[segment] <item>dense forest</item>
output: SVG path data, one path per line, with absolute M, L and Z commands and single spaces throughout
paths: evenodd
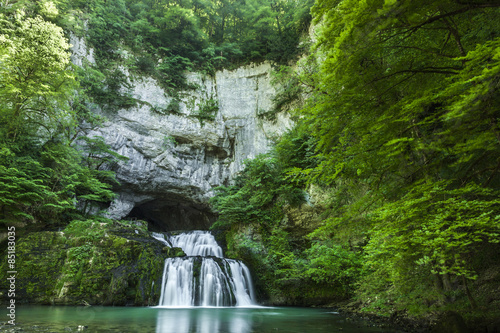
M 276 105 L 302 104 L 291 111 L 296 120 L 296 127 L 278 141 L 273 152 L 250 161 L 235 185 L 221 188 L 212 203 L 221 215 L 214 228 L 224 228 L 233 237 L 243 225 L 252 224 L 261 229 L 266 250 L 263 262 L 274 269 L 267 282 L 280 290 L 309 286 L 313 289 L 336 286 L 336 295 L 351 299 L 365 310 L 388 314 L 400 311 L 420 315 L 438 310 L 455 309 L 472 316 L 485 316 L 488 310 L 498 309 L 498 299 L 494 302 L 482 284 L 491 277 L 492 270 L 498 270 L 500 233 L 499 196 L 500 175 L 499 124 L 499 3 L 490 1 L 316 1 L 311 10 L 316 40 L 308 56 L 300 61 L 294 76 L 281 69 L 283 88 L 276 98 Z M 322 193 L 322 225 L 306 236 L 292 242 L 294 230 L 284 230 L 282 222 L 287 208 L 305 201 L 304 191 Z
M 225 236 L 229 255 L 249 261 L 267 294 L 293 294 L 300 298 L 330 299 L 332 304 L 345 304 L 353 309 L 385 315 L 404 313 L 418 317 L 453 309 L 472 322 L 500 317 L 500 122 L 500 2 L 485 0 L 368 0 L 170 0 L 14 1 L 0 0 L 0 217 L 3 227 L 22 220 L 27 226 L 60 227 L 107 220 L 95 213 L 113 200 L 114 162 L 125 159 L 99 140 L 81 134 L 106 120 L 90 111 L 95 104 L 110 112 L 138 103 L 122 89 L 128 82 L 120 68 L 155 78 L 173 97 L 183 90 L 196 89 L 186 81 L 185 72 L 194 71 L 212 75 L 218 70 L 266 61 L 272 63 L 277 91 L 274 110 L 265 116 L 288 112 L 296 126 L 276 141 L 273 151 L 249 161 L 232 185 L 217 188 L 210 207 L 219 214 L 213 230 Z M 96 62 L 77 67 L 70 62 L 69 33 L 84 37 L 95 52 Z M 290 211 L 314 205 L 319 221 L 298 232 L 286 224 Z M 240 241 L 243 229 L 250 228 L 261 236 L 257 239 Z M 163 113 L 178 112 L 178 104 L 172 103 Z

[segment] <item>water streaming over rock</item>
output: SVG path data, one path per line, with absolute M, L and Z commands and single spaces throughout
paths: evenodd
M 167 258 L 165 261 L 161 293 L 159 305 L 164 306 L 177 307 L 200 306 L 213 307 L 238 306 L 251 306 L 256 304 L 252 282 L 249 270 L 241 261 L 223 258 L 223 251 L 209 231 L 192 231 L 169 237 L 165 239 L 162 234 L 156 234 L 152 236 L 165 244 L 170 244 L 174 247 L 180 247 L 186 253 L 186 257 Z
M 152 237 L 156 239 L 161 242 L 170 247 L 172 247 L 171 243 L 165 239 L 165 235 L 161 233 L 152 232 Z
M 213 256 L 223 258 L 222 249 L 217 243 L 215 239 L 211 233 L 207 231 L 192 231 L 188 233 L 183 233 L 178 235 L 172 236 L 169 239 L 174 247 L 179 247 L 183 249 L 187 256 Z

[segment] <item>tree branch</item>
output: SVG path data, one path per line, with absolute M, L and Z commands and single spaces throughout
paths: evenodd
M 467 6 L 457 10 L 436 16 L 433 17 L 415 26 L 408 29 L 408 31 L 415 31 L 424 26 L 425 25 L 435 22 L 442 19 L 464 13 L 468 11 L 476 9 L 489 8 L 493 8 L 500 7 L 500 2 L 498 3 L 490 3 L 476 4 L 472 5 L 469 3 L 464 3 L 456 2 L 458 3 Z
M 457 57 L 456 56 L 444 54 L 440 53 L 440 52 L 428 50 L 413 46 L 404 46 L 396 45 L 392 45 L 390 46 L 384 47 L 382 48 L 395 49 L 399 48 L 402 49 L 409 49 L 421 51 L 421 52 L 426 53 L 433 54 L 442 57 L 448 58 L 452 59 Z
M 419 73 L 426 73 L 447 74 L 457 74 L 457 72 L 455 72 L 460 70 L 460 68 L 450 67 L 423 67 L 425 68 L 417 69 L 411 69 L 398 71 L 385 76 L 380 77 L 373 80 L 368 83 L 371 83 L 386 79 L 399 74 L 408 73 L 418 74 Z

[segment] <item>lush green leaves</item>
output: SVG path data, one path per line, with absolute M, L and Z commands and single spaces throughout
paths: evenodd
M 305 68 L 301 78 L 310 93 L 309 104 L 301 112 L 300 130 L 313 134 L 317 141 L 318 167 L 302 167 L 293 171 L 297 175 L 313 175 L 312 181 L 331 185 L 334 196 L 330 218 L 313 235 L 319 239 L 361 237 L 366 243 L 365 282 L 360 290 L 367 299 L 382 291 L 374 284 L 372 288 L 366 287 L 375 277 L 381 281 L 379 287 L 392 290 L 386 296 L 393 299 L 425 289 L 436 291 L 424 294 L 427 300 L 439 301 L 441 293 L 432 283 L 433 276 L 476 278 L 477 272 L 473 266 L 472 253 L 489 242 L 496 242 L 500 231 L 498 197 L 500 149 L 498 131 L 499 106 L 498 93 L 498 32 L 499 4 L 473 2 L 465 4 L 457 1 L 318 1 L 312 9 L 318 26 L 319 36 L 315 47 L 316 67 Z M 401 299 L 400 305 L 413 302 Z
M 276 147 L 276 161 L 286 176 L 279 184 L 260 177 L 251 178 L 247 185 L 222 192 L 216 200 L 239 198 L 230 215 L 220 214 L 225 223 L 253 223 L 243 212 L 255 209 L 249 204 L 254 196 L 263 202 L 285 184 L 321 186 L 331 194 L 321 203 L 326 207 L 324 223 L 307 237 L 313 243 L 293 251 L 282 246 L 282 239 L 288 237 L 273 229 L 264 242 L 276 270 L 279 281 L 298 279 L 339 286 L 345 296 L 355 294 L 363 304 L 378 311 L 410 310 L 419 311 L 423 303 L 438 307 L 451 300 L 448 295 L 462 295 L 474 306 L 475 302 L 467 286 L 467 280 L 475 280 L 481 270 L 473 254 L 498 242 L 500 233 L 500 213 L 498 188 L 500 184 L 499 85 L 499 4 L 495 2 L 420 1 L 393 1 L 317 0 L 313 8 L 318 38 L 310 58 L 304 61 L 299 75 L 280 91 L 275 101 L 278 108 L 289 108 L 298 93 L 307 95 L 306 105 L 296 111 L 297 128 L 281 138 Z M 256 26 L 264 30 L 268 22 L 264 20 Z
M 86 143 L 74 148 L 75 138 L 81 135 L 79 125 L 93 127 L 103 119 L 89 113 L 87 91 L 94 88 L 91 84 L 77 92 L 78 85 L 69 62 L 69 45 L 60 28 L 39 16 L 31 17 L 19 12 L 14 15 L 5 16 L 0 13 L 0 43 L 2 47 L 0 53 L 0 169 L 0 221 L 10 223 L 23 221 L 60 224 L 80 208 L 80 213 L 87 213 L 92 207 L 100 209 L 98 203 L 110 201 L 114 196 L 110 186 L 115 181 L 113 172 L 108 169 L 120 156 L 110 150 L 100 138 L 79 138 Z M 53 7 L 42 5 L 46 16 L 50 16 L 48 11 Z M 93 83 L 100 79 L 88 79 Z
M 231 0 L 215 1 L 200 0 L 192 1 L 153 1 L 149 0 L 137 1 L 114 0 L 105 2 L 95 0 L 83 6 L 90 7 L 90 18 L 88 26 L 89 39 L 96 52 L 99 67 L 101 71 L 113 70 L 124 64 L 140 70 L 156 78 L 166 87 L 174 91 L 187 88 L 183 71 L 195 69 L 211 74 L 216 70 L 254 61 L 270 60 L 279 63 L 286 63 L 295 59 L 301 50 L 298 46 L 300 35 L 307 29 L 310 18 L 309 11 L 313 1 L 282 0 L 278 1 L 260 0 L 250 0 L 243 2 Z M 122 48 L 133 53 L 124 55 L 117 51 Z
M 452 274 L 472 279 L 476 278 L 476 274 L 469 265 L 468 259 L 484 241 L 499 243 L 500 235 L 500 201 L 496 192 L 472 184 L 459 189 L 449 190 L 449 184 L 443 181 L 431 184 L 425 183 L 415 187 L 406 195 L 396 202 L 384 205 L 377 211 L 374 217 L 376 224 L 372 233 L 370 242 L 366 248 L 369 259 L 368 265 L 377 266 L 383 264 L 396 263 L 386 257 L 396 252 L 401 256 L 409 256 L 416 263 L 427 267 L 430 274 Z M 392 268 L 397 271 L 397 266 Z
M 14 138 L 21 134 L 31 134 L 43 130 L 43 135 L 50 137 L 57 128 L 71 125 L 72 118 L 68 111 L 68 99 L 75 86 L 74 76 L 70 70 L 68 49 L 69 45 L 63 35 L 62 29 L 51 23 L 45 21 L 40 17 L 33 18 L 20 16 L 8 18 L 0 16 L 0 42 L 1 46 L 0 57 L 2 64 L 0 68 L 0 96 L 2 103 L 0 110 L 0 123 L 7 125 L 7 137 Z
M 315 242 L 310 248 L 305 251 L 309 260 L 304 275 L 310 278 L 317 283 L 324 283 L 336 286 L 340 286 L 344 293 L 343 297 L 352 295 L 355 289 L 355 284 L 359 277 L 362 266 L 362 257 L 360 253 L 356 253 L 339 245 L 334 243 L 331 240 L 326 242 Z
M 284 203 L 293 204 L 300 203 L 303 198 L 303 194 L 301 190 L 285 181 L 283 170 L 278 164 L 276 159 L 265 155 L 260 155 L 253 160 L 247 161 L 245 169 L 236 180 L 236 184 L 228 187 L 225 186 L 217 188 L 218 194 L 211 200 L 211 204 L 219 214 L 219 218 L 213 227 L 226 227 L 232 224 L 237 224 L 256 223 L 261 224 L 269 231 L 281 218 L 283 213 L 280 208 Z

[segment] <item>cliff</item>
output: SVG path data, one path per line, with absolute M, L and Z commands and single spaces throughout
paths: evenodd
M 129 216 L 149 220 L 159 230 L 208 228 L 214 219 L 207 205 L 215 187 L 230 183 L 244 166 L 244 161 L 269 150 L 272 140 L 292 126 L 291 120 L 285 115 L 280 113 L 271 121 L 261 115 L 272 109 L 275 89 L 271 83 L 272 68 L 268 62 L 239 68 L 232 71 L 225 70 L 216 72 L 215 76 L 208 76 L 197 73 L 187 73 L 188 84 L 197 88 L 180 92 L 178 97 L 169 96 L 157 81 L 149 77 L 134 76 L 124 69 L 130 88 L 122 88 L 123 92 L 138 101 L 137 106 L 111 113 L 96 108 L 96 112 L 105 115 L 108 120 L 101 128 L 88 132 L 87 136 L 100 136 L 117 152 L 130 159 L 126 162 L 121 162 L 116 170 L 120 186 L 115 190 L 119 196 L 108 209 L 108 216 L 117 219 Z M 85 61 L 93 62 L 93 51 L 87 48 L 83 40 L 72 36 L 70 41 L 73 46 L 73 62 L 79 66 Z M 203 119 L 200 115 L 208 103 L 213 106 L 209 119 Z M 174 104 L 176 112 L 170 111 Z

